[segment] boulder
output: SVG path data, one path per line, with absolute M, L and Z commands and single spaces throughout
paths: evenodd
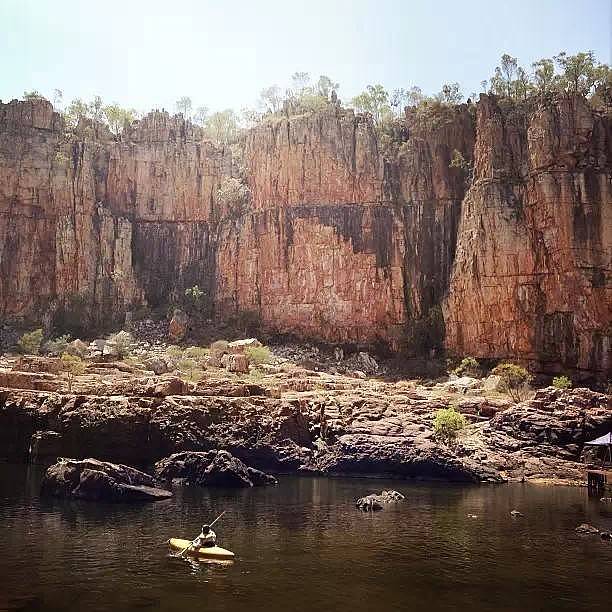
M 175 395 L 185 395 L 189 393 L 190 388 L 188 383 L 177 377 L 171 377 L 160 380 L 155 384 L 146 389 L 146 395 L 154 397 L 165 397 Z
M 378 511 L 383 509 L 386 504 L 400 501 L 404 499 L 403 495 L 397 491 L 393 490 L 386 491 L 384 490 L 379 494 L 371 494 L 357 500 L 356 507 L 363 511 Z
M 227 357 L 227 369 L 229 372 L 242 373 L 249 373 L 249 360 L 247 356 L 243 354 L 230 354 L 223 357 Z
M 248 467 L 239 459 L 224 450 L 215 450 L 211 451 L 187 451 L 174 454 L 158 462 L 155 466 L 155 473 L 158 478 L 165 481 L 179 480 L 185 484 L 205 486 L 248 487 L 276 484 L 276 479 L 254 468 Z
M 176 309 L 169 324 L 168 335 L 169 340 L 174 343 L 182 341 L 186 336 L 189 326 L 189 317 L 185 312 L 179 309 Z
M 485 392 L 502 391 L 502 380 L 501 376 L 495 375 L 489 375 L 483 382 L 483 391 Z
M 357 508 L 365 512 L 369 511 L 370 512 L 383 510 L 383 506 L 381 502 L 376 494 L 371 494 L 357 500 L 356 505 Z
M 42 483 L 41 494 L 46 495 L 96 501 L 123 502 L 150 501 L 156 501 L 172 497 L 172 493 L 159 487 L 157 481 L 149 475 L 136 469 L 124 465 L 105 462 L 90 458 L 82 460 L 61 459 L 56 463 L 48 468 Z
M 143 360 L 143 365 L 149 370 L 153 371 L 157 375 L 165 374 L 171 371 L 173 365 L 169 360 L 164 358 L 160 356 L 153 356 Z
M 29 459 L 30 463 L 45 463 L 51 461 L 56 461 L 58 456 L 62 453 L 62 437 L 60 433 L 53 431 L 38 431 L 32 434 L 30 445 L 29 454 Z

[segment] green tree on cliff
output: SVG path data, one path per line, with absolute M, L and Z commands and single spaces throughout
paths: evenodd
M 89 112 L 88 105 L 80 98 L 74 98 L 68 106 L 64 114 L 66 122 L 70 127 L 76 127 L 81 119 L 87 117 Z
M 182 113 L 185 119 L 189 119 L 191 117 L 192 103 L 191 98 L 187 96 L 183 96 L 177 100 L 176 104 L 177 112 Z
M 367 86 L 365 91 L 352 99 L 351 103 L 358 112 L 367 113 L 371 114 L 375 124 L 380 125 L 392 115 L 391 108 L 389 104 L 389 94 L 381 84 Z
M 599 67 L 595 60 L 594 53 L 590 51 L 586 53 L 581 52 L 575 55 L 569 55 L 565 52 L 560 53 L 553 58 L 562 71 L 560 79 L 560 85 L 566 90 L 572 93 L 579 93 L 585 95 L 589 94 L 595 85 L 600 75 Z
M 454 105 L 458 104 L 462 101 L 463 97 L 459 83 L 455 82 L 453 83 L 447 83 L 443 84 L 440 92 L 436 96 L 436 98 L 440 103 L 448 105 Z
M 533 84 L 536 90 L 541 93 L 547 93 L 553 91 L 556 87 L 558 78 L 555 74 L 555 67 L 552 59 L 544 58 L 532 63 L 533 73 Z
M 26 100 L 45 100 L 46 98 L 36 90 L 33 90 L 29 91 L 25 91 L 23 95 L 23 99 Z
M 117 103 L 103 107 L 103 113 L 110 130 L 115 134 L 119 134 L 127 123 L 128 125 L 135 119 L 136 111 L 132 109 L 127 109 L 120 107 Z
M 204 126 L 209 114 L 209 109 L 205 106 L 199 106 L 195 111 L 193 117 L 193 122 L 197 125 Z
M 204 128 L 206 134 L 210 139 L 219 144 L 227 145 L 235 139 L 239 132 L 238 117 L 233 109 L 226 109 L 226 110 L 214 113 L 206 120 Z
M 325 75 L 320 75 L 316 85 L 316 93 L 327 100 L 331 97 L 333 93 L 337 93 L 339 87 L 339 83 L 335 82 L 329 77 Z
M 282 97 L 280 88 L 276 85 L 271 86 L 263 89 L 260 94 L 260 100 L 261 104 L 266 111 L 270 113 L 278 113 L 282 108 Z
M 43 337 L 43 332 L 42 328 L 40 328 L 23 334 L 18 342 L 18 347 L 23 354 L 39 354 Z

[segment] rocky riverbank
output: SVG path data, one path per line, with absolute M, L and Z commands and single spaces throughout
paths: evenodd
M 238 374 L 221 367 L 206 367 L 199 382 L 187 382 L 176 371 L 158 375 L 138 361 L 88 361 L 86 373 L 74 379 L 71 393 L 66 392 L 66 379 L 52 367 L 53 360 L 40 358 L 35 368 L 30 360 L 5 360 L 0 371 L 0 453 L 13 460 L 54 461 L 57 457 L 94 458 L 137 466 L 148 466 L 174 453 L 225 449 L 248 465 L 273 472 L 392 476 L 477 482 L 499 482 L 510 479 L 579 481 L 583 479 L 581 460 L 584 442 L 612 429 L 612 413 L 609 396 L 586 389 L 558 390 L 551 387 L 537 390 L 532 398 L 517 405 L 500 393 L 488 389 L 486 381 L 466 378 L 430 383 L 414 380 L 391 381 L 366 375 L 359 371 L 348 374 L 315 371 L 285 359 Z M 434 412 L 453 403 L 469 422 L 453 445 L 444 444 L 433 435 Z

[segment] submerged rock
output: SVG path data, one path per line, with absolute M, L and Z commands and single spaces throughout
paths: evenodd
M 383 491 L 379 494 L 371 494 L 357 500 L 356 507 L 363 511 L 378 511 L 383 509 L 386 504 L 403 500 L 404 496 L 396 490 Z
M 155 467 L 155 472 L 158 478 L 165 481 L 180 480 L 185 484 L 206 486 L 247 487 L 267 485 L 278 483 L 275 478 L 256 469 L 245 465 L 241 460 L 224 450 L 214 450 L 201 452 L 189 451 L 174 454 L 158 462 Z
M 160 488 L 157 481 L 149 475 L 134 468 L 120 464 L 105 462 L 90 458 L 83 460 L 62 459 L 55 464 L 49 467 L 44 477 L 41 488 L 41 494 L 62 497 L 81 499 L 92 501 L 130 502 L 141 501 L 156 501 L 169 498 L 173 495 L 170 491 Z

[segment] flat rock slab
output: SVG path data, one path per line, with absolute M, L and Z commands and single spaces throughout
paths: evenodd
M 115 464 L 94 459 L 77 460 L 63 459 L 48 468 L 42 483 L 41 494 L 46 495 L 94 501 L 129 502 L 156 501 L 172 497 L 173 493 L 158 486 L 158 482 L 151 476 L 134 468 L 120 464 Z

